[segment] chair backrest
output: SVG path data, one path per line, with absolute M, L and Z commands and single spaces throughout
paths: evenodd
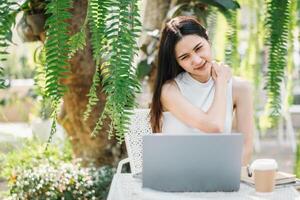
M 131 122 L 127 133 L 125 133 L 125 140 L 128 156 L 130 163 L 131 173 L 134 174 L 140 173 L 142 170 L 142 136 L 145 135 L 152 134 L 152 131 L 150 123 L 149 109 L 135 109 L 134 114 L 130 116 Z

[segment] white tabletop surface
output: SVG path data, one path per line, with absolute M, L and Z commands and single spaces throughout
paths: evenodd
M 296 189 L 292 186 L 276 189 L 270 194 L 260 195 L 262 194 L 257 194 L 253 188 L 245 184 L 241 183 L 240 190 L 237 192 L 217 192 L 209 193 L 199 192 L 180 193 L 155 191 L 150 189 L 142 188 L 142 183 L 140 179 L 133 178 L 131 174 L 125 174 L 115 174 L 112 182 L 109 194 L 107 200 L 196 200 L 194 199 L 201 200 L 215 199 L 230 200 L 291 200 L 300 200 L 300 196 Z

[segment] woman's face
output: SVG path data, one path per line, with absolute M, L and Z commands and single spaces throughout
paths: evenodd
M 206 39 L 197 35 L 192 34 L 194 35 L 189 35 L 183 36 L 183 38 L 179 40 L 175 46 L 175 53 L 176 59 L 179 65 L 192 76 L 192 77 L 201 82 L 205 82 L 210 78 L 211 72 L 211 66 L 212 59 L 210 45 Z

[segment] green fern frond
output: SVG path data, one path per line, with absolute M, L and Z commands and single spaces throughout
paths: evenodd
M 83 50 L 86 44 L 86 36 L 85 27 L 82 27 L 81 30 L 70 37 L 70 52 L 69 56 L 70 58 L 74 56 L 75 53 L 80 50 Z
M 45 90 L 47 97 L 49 97 L 53 103 L 52 108 L 54 111 L 52 117 L 54 121 L 53 124 L 56 124 L 56 113 L 62 97 L 67 90 L 66 86 L 61 83 L 62 79 L 66 77 L 66 75 L 69 71 L 69 65 L 68 61 L 70 52 L 70 46 L 69 25 L 66 21 L 72 17 L 69 11 L 73 4 L 72 0 L 52 0 L 47 4 L 46 8 L 46 12 L 49 16 L 46 21 L 46 26 L 47 28 L 45 48 L 46 52 L 46 72 L 45 76 L 46 82 Z M 53 125 L 51 129 L 51 133 L 49 139 L 50 141 L 55 130 L 55 125 Z
M 34 89 L 36 93 L 40 98 L 37 99 L 39 105 L 40 104 L 41 109 L 40 109 L 39 113 L 41 118 L 43 119 L 47 119 L 52 116 L 48 114 L 53 112 L 52 107 L 51 109 L 49 105 L 51 101 L 51 99 L 46 96 L 45 86 L 46 84 L 46 73 L 45 64 L 46 60 L 45 55 L 45 50 L 44 46 L 40 46 L 35 50 L 34 55 L 34 61 L 36 65 L 35 69 L 35 73 L 34 80 L 35 85 Z
M 285 109 L 288 109 L 291 104 L 292 104 L 293 100 L 293 82 L 294 62 L 293 57 L 294 47 L 294 40 L 297 40 L 294 35 L 295 28 L 297 27 L 297 1 L 291 1 L 290 6 L 290 19 L 289 28 L 288 43 L 287 62 L 287 72 L 286 95 L 284 105 L 285 105 Z
M 266 24 L 268 31 L 266 42 L 269 48 L 268 61 L 268 67 L 266 88 L 268 92 L 268 108 L 270 108 L 269 112 L 273 123 L 276 123 L 279 116 L 280 116 L 282 107 L 281 102 L 281 86 L 284 76 L 287 63 L 286 59 L 287 51 L 288 33 L 289 29 L 290 11 L 290 0 L 268 0 L 266 3 L 267 7 Z
M 120 1 L 114 1 L 114 6 L 110 12 L 110 16 L 107 21 L 109 27 L 105 31 L 107 37 L 109 50 L 111 53 L 106 65 L 103 66 L 102 71 L 102 78 L 103 89 L 107 96 L 105 108 L 102 115 L 107 116 L 111 119 L 111 124 L 109 132 L 110 138 L 114 132 L 119 142 L 124 141 L 124 133 L 127 129 L 127 125 L 129 124 L 129 115 L 132 114 L 132 109 L 136 106 L 135 99 L 136 93 L 140 91 L 140 85 L 136 76 L 134 68 L 132 66 L 133 59 L 138 49 L 136 39 L 140 32 L 141 24 L 139 20 L 139 15 L 138 11 L 137 0 L 122 0 Z
M 11 42 L 12 33 L 11 28 L 14 22 L 15 10 L 11 7 L 15 6 L 15 3 L 13 3 L 7 0 L 0 0 L 0 89 L 2 89 L 6 87 L 4 77 L 3 70 L 2 62 L 6 61 L 7 59 L 7 53 L 6 49 L 9 45 L 10 40 Z
M 97 135 L 102 128 L 103 126 L 103 121 L 108 118 L 107 113 L 108 113 L 107 108 L 108 107 L 104 107 L 104 109 L 101 114 L 97 121 L 95 126 L 91 134 L 94 138 Z M 110 137 L 110 134 L 109 135 Z
M 53 120 L 51 125 L 51 129 L 48 140 L 46 144 L 45 150 L 46 152 L 49 145 L 52 141 L 53 136 L 56 132 L 57 128 L 57 111 L 58 105 L 56 103 L 58 102 L 54 102 L 52 106 L 52 108 L 55 108 L 51 115 L 52 120 Z
M 91 42 L 93 50 L 93 57 L 96 62 L 96 65 L 100 64 L 101 53 L 103 53 L 103 51 L 106 41 L 105 37 L 106 39 L 105 33 L 107 17 L 109 13 L 109 7 L 113 5 L 113 1 L 109 0 L 89 0 L 88 5 L 88 19 L 90 30 L 92 34 L 91 37 Z
M 106 26 L 106 20 L 104 20 L 108 17 L 109 11 L 108 13 L 109 5 L 112 5 L 112 1 L 108 0 L 88 0 L 88 8 L 87 15 L 90 29 L 91 33 L 91 43 L 93 50 L 93 57 L 96 63 L 96 70 L 95 74 L 93 78 L 92 85 L 89 92 L 87 96 L 89 98 L 85 113 L 84 114 L 84 120 L 87 120 L 93 107 L 96 105 L 99 100 L 96 92 L 96 88 L 98 88 L 100 84 L 100 70 L 99 72 L 100 59 L 106 56 L 101 55 L 105 52 L 106 38 L 105 34 Z
M 89 4 L 90 2 L 88 0 L 88 4 L 87 13 L 84 22 L 81 27 L 79 32 L 76 33 L 70 37 L 70 54 L 69 56 L 70 58 L 74 56 L 74 54 L 79 50 L 83 50 L 86 45 L 86 31 L 89 18 L 89 14 L 90 10 L 89 9 Z
M 47 37 L 45 45 L 46 53 L 46 92 L 49 97 L 55 101 L 59 101 L 66 91 L 66 87 L 60 81 L 64 78 L 66 74 L 69 70 L 68 55 L 70 54 L 69 35 L 69 25 L 66 20 L 70 19 L 71 15 L 68 10 L 71 8 L 72 2 L 71 0 L 53 0 L 47 5 L 47 9 L 46 13 L 50 15 L 47 19 L 46 23 L 47 29 Z
M 228 23 L 229 26 L 227 31 L 226 32 L 226 38 L 225 57 L 225 62 L 233 69 L 233 73 L 237 75 L 239 74 L 240 60 L 240 56 L 238 50 L 238 25 L 237 14 L 237 10 L 227 10 L 229 11 L 225 11 L 224 14 Z
M 88 103 L 86 107 L 86 109 L 83 116 L 84 116 L 84 120 L 86 121 L 90 115 L 91 112 L 93 107 L 96 105 L 99 100 L 97 94 L 97 89 L 100 84 L 100 71 L 99 67 L 97 67 L 94 75 L 93 78 L 92 84 L 89 92 L 87 96 L 88 96 Z

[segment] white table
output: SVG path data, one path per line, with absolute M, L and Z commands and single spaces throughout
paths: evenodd
M 120 174 L 118 173 L 114 175 L 109 194 L 107 200 L 196 200 L 194 199 L 201 200 L 215 199 L 226 200 L 300 200 L 300 196 L 295 188 L 291 187 L 291 186 L 274 190 L 273 194 L 264 195 L 260 195 L 256 194 L 254 188 L 242 183 L 238 192 L 229 192 L 201 193 L 174 193 L 162 192 L 149 189 L 142 188 L 142 183 L 140 179 L 133 178 L 131 174 Z

